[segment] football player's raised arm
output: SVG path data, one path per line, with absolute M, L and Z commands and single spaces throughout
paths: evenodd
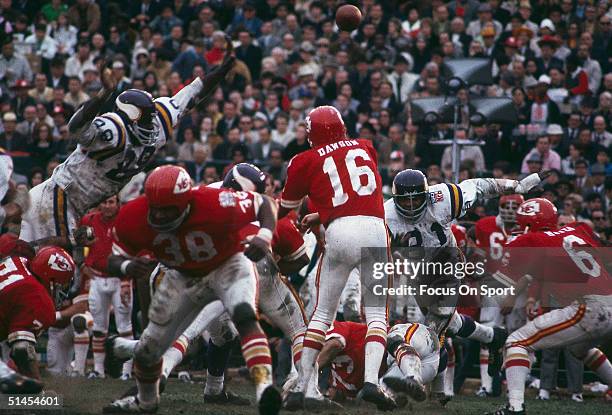
M 100 111 L 111 98 L 115 90 L 116 84 L 112 77 L 110 70 L 106 69 L 102 71 L 102 88 L 96 95 L 79 107 L 79 108 L 71 118 L 68 123 L 69 132 L 72 134 L 88 132 L 88 130 L 82 131 L 85 127 L 89 127 L 94 118 L 100 114 Z

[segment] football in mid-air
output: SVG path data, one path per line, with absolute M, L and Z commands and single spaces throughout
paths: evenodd
M 352 31 L 356 29 L 359 25 L 361 21 L 362 15 L 360 10 L 356 6 L 347 4 L 338 8 L 336 12 L 336 23 L 339 28 L 344 31 Z

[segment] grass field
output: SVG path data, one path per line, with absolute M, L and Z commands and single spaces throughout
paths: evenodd
M 21 410 L 11 411 L 0 410 L 1 414 L 17 414 L 21 415 L 38 414 L 56 415 L 97 414 L 102 413 L 102 407 L 119 396 L 132 385 L 132 381 L 126 382 L 112 379 L 90 380 L 79 378 L 44 378 L 46 390 L 54 391 L 63 396 L 64 406 L 61 411 L 42 410 L 38 411 Z M 158 414 L 170 415 L 181 414 L 233 415 L 256 414 L 256 406 L 244 407 L 230 407 L 204 404 L 202 400 L 203 387 L 201 383 L 188 384 L 171 379 L 163 395 Z M 612 414 L 612 406 L 604 403 L 601 397 L 586 397 L 585 402 L 581 404 L 573 402 L 566 397 L 553 396 L 552 400 L 547 402 L 537 401 L 531 395 L 527 402 L 528 414 L 559 415 L 593 415 Z M 426 415 L 443 414 L 453 415 L 468 414 L 480 414 L 495 409 L 504 402 L 502 398 L 477 398 L 473 396 L 458 396 L 444 408 L 432 402 L 416 403 L 394 413 Z M 376 412 L 374 407 L 363 403 L 359 405 L 350 402 L 345 404 L 345 410 L 335 413 L 353 415 L 364 415 Z M 245 379 L 236 378 L 231 381 L 230 386 L 235 393 L 253 398 L 253 389 Z

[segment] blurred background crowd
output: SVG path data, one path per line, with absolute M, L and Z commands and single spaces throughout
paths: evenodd
M 108 66 L 118 82 L 117 94 L 128 88 L 147 89 L 154 97 L 171 95 L 224 59 L 227 34 L 234 42 L 237 64 L 209 104 L 197 107 L 178 124 L 158 161 L 184 164 L 196 183 L 217 182 L 230 165 L 249 160 L 271 175 L 277 192 L 282 188 L 289 159 L 308 148 L 304 118 L 311 108 L 326 104 L 336 106 L 344 118 L 349 136 L 371 139 L 378 152 L 381 172 L 387 191 L 395 174 L 407 167 L 423 169 L 432 184 L 451 179 L 451 149 L 429 143 L 433 139 L 452 138 L 451 125 L 422 126 L 412 122 L 410 102 L 415 98 L 445 95 L 441 66 L 446 59 L 487 56 L 492 62 L 494 85 L 460 91 L 458 97 L 467 104 L 470 96 L 510 96 L 520 117 L 516 125 L 469 126 L 467 110 L 462 111 L 457 137 L 484 142 L 483 146 L 465 146 L 461 151 L 461 179 L 480 176 L 515 177 L 545 169 L 554 171 L 543 192 L 565 214 L 589 221 L 604 239 L 610 239 L 612 218 L 612 165 L 609 158 L 612 141 L 612 10 L 607 0 L 516 0 L 391 1 L 364 0 L 357 3 L 365 18 L 353 33 L 338 31 L 333 18 L 339 2 L 328 0 L 218 0 L 60 1 L 0 0 L 0 33 L 4 39 L 0 54 L 0 146 L 14 159 L 16 183 L 29 188 L 46 179 L 56 165 L 74 148 L 66 125 L 75 109 L 101 88 L 100 71 Z M 495 212 L 496 204 L 474 208 L 467 221 Z M 139 191 L 141 175 L 124 192 L 124 199 Z

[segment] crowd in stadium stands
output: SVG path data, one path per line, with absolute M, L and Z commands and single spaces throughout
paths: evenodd
M 171 161 L 185 166 L 196 183 L 214 183 L 233 164 L 249 160 L 270 173 L 279 192 L 291 157 L 309 148 L 304 119 L 310 108 L 326 104 L 336 106 L 344 118 L 350 136 L 371 139 L 378 152 L 381 171 L 387 190 L 395 174 L 408 166 L 423 169 L 433 184 L 451 179 L 451 150 L 429 143 L 433 138 L 451 138 L 453 131 L 450 125 L 423 126 L 412 122 L 410 102 L 413 98 L 445 95 L 445 84 L 440 73 L 444 60 L 462 57 L 490 57 L 495 84 L 458 92 L 465 103 L 470 95 L 511 98 L 519 115 L 518 124 L 469 126 L 467 112 L 462 111 L 458 137 L 484 141 L 484 146 L 465 146 L 461 152 L 461 179 L 479 176 L 514 177 L 545 169 L 554 171 L 543 192 L 565 214 L 588 220 L 606 240 L 612 235 L 612 165 L 609 160 L 612 140 L 612 9 L 606 0 L 475 1 L 471 0 L 417 2 L 365 0 L 359 3 L 365 18 L 353 33 L 338 31 L 333 20 L 337 1 L 232 0 L 51 1 L 47 2 L 1 0 L 0 5 L 0 31 L 4 39 L 0 56 L 0 145 L 14 157 L 16 183 L 30 187 L 40 183 L 74 147 L 66 125 L 75 109 L 101 88 L 100 71 L 107 66 L 117 81 L 117 94 L 131 87 L 147 90 L 155 97 L 174 94 L 194 78 L 222 61 L 228 34 L 235 45 L 236 66 L 208 104 L 197 107 L 180 122 L 157 163 Z M 467 220 L 495 211 L 496 205 L 477 207 Z M 139 192 L 137 180 L 128 193 Z

